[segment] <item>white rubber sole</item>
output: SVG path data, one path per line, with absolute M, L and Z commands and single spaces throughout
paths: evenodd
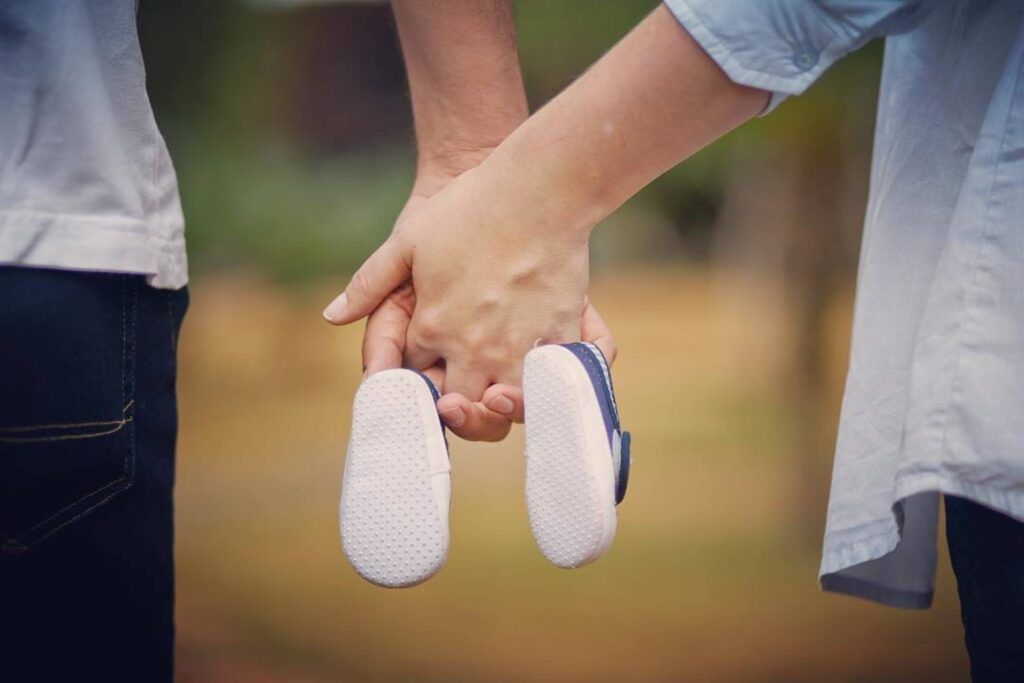
M 601 411 L 588 374 L 574 353 L 560 346 L 550 345 L 536 348 L 527 354 L 524 367 L 524 384 L 526 455 L 526 503 L 531 530 L 541 552 L 551 563 L 564 568 L 576 568 L 594 561 L 607 551 L 614 537 L 616 528 L 615 489 L 612 459 Z
M 423 378 L 411 371 L 399 369 L 376 373 L 363 382 L 355 396 L 351 434 L 345 465 L 340 504 L 340 528 L 342 547 L 347 560 L 362 577 L 376 585 L 393 588 L 414 586 L 433 576 L 445 563 L 449 544 L 450 464 L 444 437 L 431 392 Z

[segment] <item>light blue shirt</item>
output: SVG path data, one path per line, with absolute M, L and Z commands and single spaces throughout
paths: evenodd
M 806 89 L 834 62 L 875 37 L 886 37 L 870 187 L 860 259 L 850 364 L 842 410 L 820 574 L 822 587 L 904 607 L 926 607 L 931 601 L 934 581 L 937 510 L 940 492 L 965 497 L 1024 521 L 1024 3 L 1019 0 L 665 0 L 682 25 L 734 81 L 773 92 L 771 106 Z

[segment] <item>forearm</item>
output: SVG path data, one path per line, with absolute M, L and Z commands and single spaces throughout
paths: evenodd
M 528 113 L 516 48 L 513 24 L 509 0 L 392 0 L 409 82 L 417 145 L 417 183 L 428 182 L 437 175 L 451 177 L 476 165 L 526 118 Z
M 572 85 L 545 106 L 506 140 L 488 163 L 506 168 L 495 172 L 500 176 L 517 167 L 524 191 L 539 199 L 540 208 L 554 214 L 544 223 L 589 233 L 589 229 L 656 177 L 763 109 L 769 94 L 733 83 L 663 7 L 659 7 Z

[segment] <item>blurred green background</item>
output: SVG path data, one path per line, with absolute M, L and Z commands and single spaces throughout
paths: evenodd
M 930 612 L 904 612 L 819 593 L 816 576 L 837 415 L 846 363 L 853 280 L 866 189 L 881 47 L 876 43 L 837 65 L 806 95 L 791 100 L 669 172 L 628 203 L 594 233 L 592 297 L 617 336 L 622 355 L 614 371 L 624 423 L 633 433 L 636 466 L 612 552 L 596 564 L 570 573 L 547 566 L 532 544 L 522 499 L 522 433 L 494 446 L 453 441 L 452 549 L 447 567 L 426 585 L 393 593 L 364 584 L 344 562 L 337 538 L 336 508 L 353 391 L 360 378 L 360 329 L 330 329 L 318 313 L 388 231 L 412 184 L 411 129 L 402 65 L 387 4 L 178 0 L 140 3 L 140 25 L 150 96 L 177 167 L 187 222 L 194 297 L 181 348 L 178 522 L 179 679 L 185 681 L 531 681 L 535 680 L 768 681 L 957 681 L 967 679 L 952 576 L 942 558 L 935 606 Z M 533 108 L 543 105 L 657 4 L 651 0 L 516 0 L 520 55 Z

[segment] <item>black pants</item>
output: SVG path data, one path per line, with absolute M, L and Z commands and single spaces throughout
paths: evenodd
M 3 681 L 100 680 L 171 681 L 173 670 L 173 513 L 174 447 L 177 424 L 175 399 L 176 343 L 179 326 L 187 304 L 187 292 L 148 288 L 141 276 L 0 267 L 0 619 Z
M 953 568 L 956 576 L 973 683 L 1018 683 L 1024 681 L 1024 523 L 965 499 L 946 496 L 947 536 Z

